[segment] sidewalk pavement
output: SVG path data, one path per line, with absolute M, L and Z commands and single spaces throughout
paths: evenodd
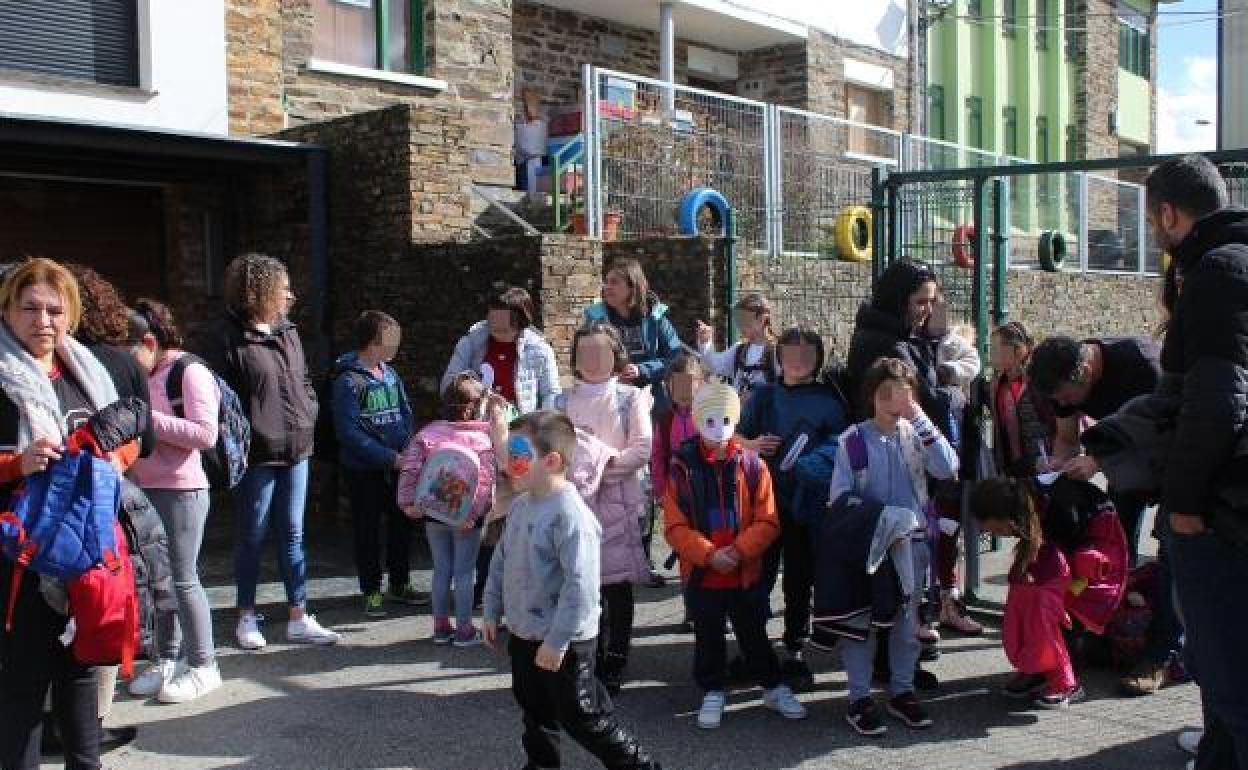
M 136 743 L 104 756 L 108 770 L 187 770 L 207 768 L 426 768 L 430 770 L 504 770 L 523 767 L 519 713 L 510 696 L 506 658 L 483 647 L 463 650 L 433 646 L 428 609 L 391 606 L 390 617 L 373 621 L 364 617 L 353 576 L 348 529 L 322 525 L 309 534 L 312 609 L 321 621 L 345 634 L 338 647 L 320 648 L 285 644 L 281 583 L 265 583 L 260 595 L 270 647 L 259 653 L 245 653 L 236 648 L 228 536 L 217 520 L 204 562 L 225 686 L 195 703 L 169 707 L 120 695 L 108 724 L 140 726 Z M 818 689 L 800 697 L 810 709 L 810 719 L 793 724 L 762 708 L 757 688 L 734 692 L 720 731 L 701 731 L 694 725 L 700 694 L 691 681 L 692 638 L 677 629 L 683 610 L 675 582 L 661 589 L 637 588 L 636 634 L 627 687 L 616 702 L 617 711 L 668 770 L 740 770 L 894 768 L 969 770 L 978 768 L 1120 770 L 1183 768 L 1186 759 L 1173 743 L 1178 729 L 1200 725 L 1199 693 L 1194 685 L 1175 686 L 1147 699 L 1118 699 L 1113 672 L 1092 671 L 1084 678 L 1091 699 L 1064 712 L 1044 712 L 1006 699 L 996 692 L 1009 670 L 995 627 L 981 638 L 949 640 L 940 661 L 929 666 L 943 681 L 939 691 L 925 696 L 937 725 L 931 730 L 913 733 L 894 721 L 883 739 L 867 740 L 853 734 L 844 721 L 846 681 L 837 654 L 810 653 Z M 985 556 L 983 597 L 1002 601 L 1008 551 Z M 566 739 L 565 769 L 595 768 L 594 760 Z M 428 589 L 427 563 L 413 581 Z M 769 631 L 778 640 L 782 624 L 773 620 Z M 265 579 L 276 580 L 271 559 Z

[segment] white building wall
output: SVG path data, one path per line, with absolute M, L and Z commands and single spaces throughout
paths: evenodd
M 137 88 L 114 87 L 0 70 L 0 111 L 90 122 L 124 124 L 158 129 L 228 134 L 226 47 L 224 0 L 138 0 L 141 85 Z
M 734 0 L 724 4 L 742 6 L 818 29 L 844 40 L 878 49 L 896 56 L 905 56 L 907 51 L 906 20 L 906 0 L 845 0 Z

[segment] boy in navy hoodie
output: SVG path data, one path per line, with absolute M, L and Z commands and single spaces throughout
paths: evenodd
M 357 350 L 343 355 L 335 363 L 332 389 L 334 428 L 339 446 L 339 461 L 348 490 L 354 526 L 356 563 L 366 616 L 379 617 L 386 615 L 381 587 L 380 530 L 383 516 L 387 530 L 386 563 L 389 574 L 389 599 L 410 605 L 427 603 L 409 584 L 409 557 L 412 523 L 396 506 L 396 486 L 403 451 L 412 434 L 412 414 L 402 381 L 388 362 L 395 357 L 402 334 L 397 320 L 382 312 L 371 310 L 361 313 L 353 326 Z
M 781 526 L 781 537 L 768 556 L 765 573 L 769 591 L 773 587 L 783 559 L 784 627 L 783 641 L 788 654 L 782 665 L 785 681 L 794 691 L 808 691 L 814 687 L 813 675 L 803 658 L 803 647 L 810 634 L 811 608 L 814 580 L 814 554 L 809 522 L 818 520 L 827 501 L 826 491 L 830 482 L 840 434 L 848 427 L 847 411 L 841 394 L 833 387 L 818 381 L 826 363 L 822 337 L 813 328 L 791 327 L 782 333 L 776 345 L 777 383 L 758 386 L 747 403 L 738 428 L 744 445 L 762 455 L 772 476 L 777 510 Z

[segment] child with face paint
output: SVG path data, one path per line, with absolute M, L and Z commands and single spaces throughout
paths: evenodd
M 599 568 L 603 530 L 567 476 L 578 449 L 577 431 L 566 416 L 548 410 L 528 414 L 511 423 L 504 466 L 519 494 L 512 505 L 507 525 L 493 558 L 485 596 L 484 639 L 492 648 L 498 643 L 500 623 L 506 615 L 510 633 L 507 648 L 511 663 L 512 691 L 524 715 L 523 743 L 530 768 L 560 767 L 558 733 L 561 728 L 608 768 L 624 770 L 659 770 L 659 763 L 651 759 L 635 738 L 613 717 L 611 698 L 595 677 L 595 654 L 600 617 Z
M 417 504 L 417 493 L 426 462 L 445 450 L 460 450 L 476 455 L 479 465 L 475 499 L 487 502 L 494 493 L 496 458 L 502 454 L 507 435 L 505 416 L 509 411 L 509 404 L 500 394 L 491 395 L 473 372 L 462 372 L 452 378 L 443 395 L 443 418 L 428 425 L 413 437 L 403 456 L 397 496 L 398 505 L 410 519 L 424 518 L 424 512 Z M 457 528 L 431 518 L 425 519 L 426 534 L 433 557 L 432 606 L 434 621 L 433 643 L 467 647 L 480 645 L 481 633 L 472 623 L 475 574 L 486 511 L 481 510 Z M 479 420 L 486 403 L 491 422 Z M 455 626 L 450 620 L 452 583 Z
M 705 694 L 696 724 L 704 730 L 719 727 L 726 700 L 725 622 L 730 619 L 746 665 L 764 689 L 764 705 L 789 719 L 804 719 L 807 711 L 783 682 L 780 663 L 768 639 L 765 626 L 768 612 L 763 556 L 779 534 L 770 473 L 754 451 L 744 448 L 734 434 L 740 411 L 740 399 L 731 385 L 704 384 L 694 397 L 693 412 L 699 436 L 684 441 L 674 456 L 664 498 L 665 536 L 680 558 L 687 603 L 695 628 L 694 677 Z
M 598 651 L 598 675 L 613 694 L 620 689 L 631 646 L 634 609 L 633 584 L 649 580 L 649 565 L 644 551 L 640 521 L 645 521 L 649 502 L 643 491 L 642 476 L 652 454 L 651 393 L 620 382 L 619 375 L 630 363 L 617 329 L 604 322 L 592 322 L 578 330 L 573 341 L 572 366 L 578 381 L 558 402 L 573 424 L 606 446 L 612 455 L 595 492 L 585 501 L 602 525 L 601 583 L 603 612 Z
M 906 601 L 889 627 L 877 632 L 873 627 L 864 641 L 846 636 L 839 644 L 849 680 L 850 705 L 846 720 L 861 735 L 876 736 L 887 730 L 871 697 L 871 681 L 877 638 L 887 636 L 891 699 L 886 710 L 911 728 L 928 728 L 933 723 L 915 696 L 914 677 L 921 647 L 916 635 L 922 589 L 930 563 L 927 541 L 928 476 L 940 479 L 954 479 L 958 468 L 957 453 L 921 409 L 916 399 L 918 390 L 914 367 L 898 359 L 884 358 L 869 367 L 863 379 L 862 403 L 869 405 L 871 418 L 850 428 L 840 439 L 828 499 L 835 506 L 841 506 L 852 496 L 877 505 L 903 509 L 912 514 L 910 536 L 914 584 L 898 586 Z M 849 450 L 854 443 L 861 447 L 861 455 L 855 463 Z
M 786 682 L 798 692 L 814 688 L 813 674 L 803 658 L 803 647 L 810 634 L 810 611 L 814 580 L 814 558 L 809 525 L 822 516 L 839 436 L 848 425 L 846 406 L 835 388 L 817 382 L 825 360 L 822 338 L 814 329 L 793 326 L 781 335 L 776 350 L 778 382 L 758 387 L 746 405 L 738 430 L 744 445 L 761 453 L 772 476 L 782 535 L 768 555 L 766 572 L 767 594 L 774 585 L 783 560 L 784 640 L 787 656 L 783 663 Z
M 701 321 L 697 321 L 697 338 L 700 352 L 710 373 L 728 379 L 741 396 L 743 404 L 756 387 L 774 382 L 776 378 L 775 353 L 776 336 L 772 327 L 770 305 L 760 292 L 753 291 L 745 294 L 738 300 L 733 309 L 735 325 L 742 335 L 743 339 L 720 353 L 713 348 L 713 328 Z

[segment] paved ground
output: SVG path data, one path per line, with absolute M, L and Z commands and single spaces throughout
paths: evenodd
M 281 644 L 282 623 L 268 623 L 269 649 L 245 654 L 234 647 L 227 526 L 222 516 L 210 524 L 215 530 L 206 572 L 214 606 L 224 688 L 191 705 L 167 706 L 120 697 L 109 723 L 140 725 L 138 742 L 105 757 L 110 770 L 178 770 L 196 768 L 427 768 L 431 770 L 500 770 L 521 767 L 518 715 L 510 696 L 505 660 L 484 648 L 465 650 L 436 648 L 429 642 L 431 623 L 427 612 L 402 610 L 382 621 L 366 621 L 359 612 L 349 555 L 349 532 L 323 524 L 309 533 L 314 611 L 347 636 L 337 648 L 309 648 Z M 692 719 L 700 697 L 690 679 L 692 640 L 676 631 L 681 606 L 674 585 L 663 589 L 640 589 L 633 680 L 617 702 L 617 710 L 669 769 L 890 768 L 1007 768 L 1017 770 L 1064 767 L 1103 770 L 1183 767 L 1184 759 L 1174 745 L 1175 730 L 1199 723 L 1198 693 L 1193 685 L 1169 688 L 1151 699 L 1117 700 L 1110 672 L 1092 672 L 1085 677 L 1092 699 L 1063 713 L 1037 711 L 1006 700 L 995 692 L 1008 668 L 995 630 L 980 639 L 950 642 L 941 661 L 932 666 L 944 685 L 928 699 L 937 726 L 928 732 L 910 732 L 894 724 L 888 736 L 872 743 L 852 735 L 844 722 L 845 678 L 835 654 L 811 659 L 818 674 L 818 691 L 803 697 L 812 714 L 804 723 L 788 723 L 761 708 L 758 689 L 735 692 L 721 731 L 698 731 Z M 988 557 L 986 596 L 1000 598 L 1003 554 Z M 280 585 L 269 582 L 260 593 L 270 618 L 279 618 Z M 590 756 L 569 747 L 565 768 L 596 768 Z M 416 579 L 428 586 L 427 570 Z

